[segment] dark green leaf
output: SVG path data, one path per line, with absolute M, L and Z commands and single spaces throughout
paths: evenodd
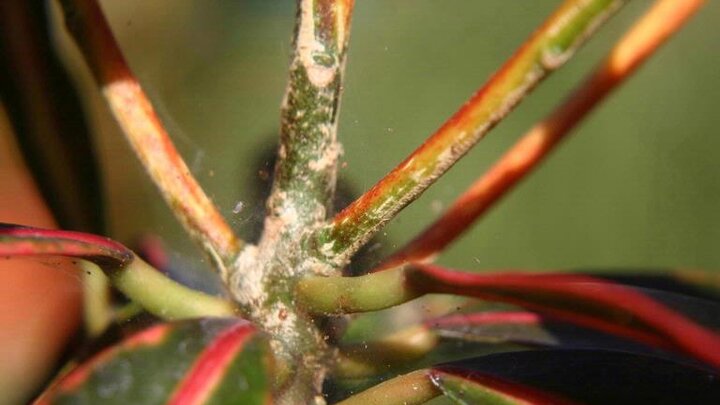
M 641 290 L 587 275 L 556 273 L 473 273 L 456 271 L 437 266 L 419 264 L 414 266 L 408 277 L 411 285 L 416 289 L 426 293 L 449 293 L 514 304 L 562 321 L 601 331 L 655 347 L 671 349 L 720 367 L 720 335 L 705 327 Z
M 655 357 L 616 351 L 590 350 L 540 350 L 497 354 L 456 362 L 438 367 L 433 372 L 435 382 L 448 395 L 454 398 L 461 404 L 476 404 L 475 398 L 483 398 L 489 387 L 504 386 L 503 393 L 527 400 L 531 403 L 558 403 L 544 401 L 548 396 L 564 398 L 586 404 L 681 404 L 720 403 L 720 376 L 717 371 L 702 367 Z
M 446 397 L 450 398 L 458 404 L 465 405 L 483 404 L 490 405 L 504 405 L 553 404 L 557 405 L 568 404 L 572 403 L 563 398 L 545 393 L 514 383 L 495 378 L 491 376 L 471 373 L 458 372 L 454 370 L 450 371 L 444 371 L 434 370 L 431 374 L 431 379 Z
M 108 349 L 71 371 L 61 379 L 39 400 L 37 404 L 175 404 L 179 405 L 208 404 L 271 404 L 271 372 L 272 362 L 267 341 L 247 322 L 237 319 L 225 319 L 211 318 L 154 326 L 127 339 L 118 345 Z

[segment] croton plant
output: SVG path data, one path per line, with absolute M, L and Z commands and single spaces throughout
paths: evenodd
M 204 252 L 224 285 L 223 293 L 211 294 L 172 278 L 158 248 L 137 250 L 97 234 L 5 224 L 0 227 L 0 257 L 51 256 L 70 258 L 84 272 L 86 333 L 95 350 L 80 350 L 37 397 L 36 404 L 365 404 L 720 403 L 720 308 L 717 303 L 718 275 L 708 271 L 647 271 L 642 273 L 482 271 L 441 267 L 432 261 L 531 171 L 589 112 L 619 86 L 702 6 L 703 0 L 656 0 L 571 95 L 525 135 L 425 230 L 371 268 L 347 271 L 366 245 L 385 225 L 444 174 L 548 76 L 567 62 L 585 41 L 628 2 L 624 0 L 565 0 L 494 75 L 430 137 L 366 192 L 336 213 L 333 207 L 340 148 L 337 127 L 354 0 L 298 0 L 288 83 L 281 109 L 280 137 L 261 235 L 255 244 L 241 240 L 194 178 L 120 50 L 96 0 L 60 0 L 64 20 L 130 145 L 175 216 Z M 31 79 L 19 87 L 3 86 L 6 103 L 25 106 L 9 112 L 30 165 L 53 155 L 64 170 L 46 171 L 37 181 L 47 191 L 59 177 L 94 183 L 92 151 L 82 139 L 82 129 L 69 128 L 60 115 L 73 113 L 71 107 L 39 109 L 53 98 L 28 91 L 36 82 Z M 42 57 L 48 45 L 41 24 L 28 28 L 42 1 L 3 1 L 5 63 L 32 78 L 33 57 Z M 56 216 L 70 228 L 104 233 L 93 198 L 66 184 L 48 196 L 77 193 L 73 204 L 50 200 Z M 11 28 L 23 34 L 22 51 L 13 53 Z M 409 302 L 429 294 L 440 296 L 421 307 Z M 146 319 L 128 333 L 121 327 L 137 317 Z M 377 311 L 402 305 L 400 312 Z

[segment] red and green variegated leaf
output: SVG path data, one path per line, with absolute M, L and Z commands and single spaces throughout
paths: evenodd
M 100 236 L 75 232 L 32 228 L 15 225 L 0 224 L 0 256 L 12 257 L 25 256 L 29 257 L 50 255 L 77 258 L 93 262 L 102 268 L 109 277 L 114 286 L 149 312 L 164 319 L 177 319 L 213 316 L 228 317 L 236 315 L 235 305 L 227 300 L 191 289 L 165 276 L 134 255 L 132 251 L 119 243 Z
M 585 273 L 627 285 L 668 292 L 715 301 L 720 301 L 720 272 L 710 270 L 690 269 L 611 269 L 613 270 L 582 271 Z
M 114 269 L 121 267 L 133 259 L 133 253 L 127 248 L 121 244 L 105 237 L 70 231 L 43 229 L 10 224 L 0 223 L 0 256 L 26 256 L 57 255 L 81 258 L 94 262 L 103 267 Z
M 702 366 L 644 355 L 619 351 L 591 350 L 539 350 L 497 354 L 460 361 L 436 367 L 431 372 L 434 381 L 443 392 L 461 404 L 486 403 L 481 401 L 491 396 L 496 402 L 487 403 L 531 404 L 563 403 L 561 398 L 585 404 L 663 404 L 720 403 L 720 374 Z
M 513 405 L 546 404 L 568 405 L 572 403 L 559 396 L 545 393 L 523 385 L 498 378 L 487 373 L 483 374 L 464 369 L 450 366 L 419 370 L 390 379 L 340 401 L 335 405 L 418 405 L 425 404 L 434 399 L 444 396 L 461 405 L 485 404 L 490 405 Z
M 425 326 L 436 332 L 440 337 L 480 343 L 504 343 L 509 342 L 541 346 L 553 346 L 559 343 L 559 339 L 544 327 L 545 321 L 542 316 L 535 313 L 523 311 L 492 311 L 488 312 L 466 313 L 448 315 L 426 321 Z
M 209 318 L 156 325 L 134 335 L 119 344 L 100 353 L 63 376 L 37 401 L 35 405 L 66 404 L 163 404 L 184 405 L 207 404 L 271 404 L 272 365 L 273 364 L 267 340 L 250 323 L 238 319 Z
M 633 336 L 633 326 L 617 325 L 618 329 L 626 328 L 625 332 L 613 334 L 605 333 L 599 330 L 587 328 L 549 316 L 543 316 L 537 313 L 517 310 L 502 310 L 475 312 L 467 312 L 447 315 L 426 321 L 425 326 L 442 338 L 452 341 L 457 341 L 483 345 L 504 346 L 516 344 L 515 350 L 534 347 L 577 348 L 622 350 L 630 352 L 651 354 L 671 358 L 678 358 L 678 352 L 663 350 L 673 348 L 650 346 L 621 336 Z M 720 306 L 716 302 L 659 290 L 642 289 L 642 292 L 716 330 L 720 325 Z M 658 342 L 658 346 L 663 346 L 662 342 Z
M 584 328 L 574 324 L 557 320 L 531 312 L 519 311 L 498 311 L 496 312 L 484 312 L 450 315 L 427 321 L 426 326 L 440 337 L 446 339 L 484 345 L 511 345 L 508 350 L 522 350 L 530 348 L 587 348 L 624 350 L 641 353 L 657 353 L 658 349 L 592 329 Z M 461 345 L 460 350 L 465 350 Z
M 430 377 L 433 383 L 442 391 L 443 395 L 451 399 L 457 404 L 466 405 L 482 404 L 493 405 L 527 405 L 531 404 L 544 405 L 569 405 L 573 403 L 564 398 L 527 387 L 520 384 L 507 381 L 491 376 L 470 371 L 448 368 L 446 369 L 435 369 L 430 372 Z
M 426 292 L 455 294 L 512 303 L 564 321 L 599 330 L 655 346 L 677 350 L 720 367 L 720 335 L 700 325 L 640 291 L 595 277 L 573 274 L 501 273 L 483 274 L 452 271 L 441 267 L 428 265 L 415 265 L 408 275 L 408 281 L 414 288 Z

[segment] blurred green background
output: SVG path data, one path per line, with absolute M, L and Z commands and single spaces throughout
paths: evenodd
M 441 258 L 439 262 L 461 268 L 686 267 L 720 268 L 720 140 L 718 136 L 720 92 L 720 2 L 710 1 L 697 17 L 625 86 L 596 111 L 554 155 L 533 175 Z M 247 235 L 262 213 L 262 202 L 254 200 L 259 154 L 275 142 L 293 26 L 294 2 L 289 0 L 128 0 L 103 2 L 124 51 L 154 101 L 193 171 L 238 232 Z M 360 191 L 367 189 L 428 136 L 487 79 L 560 1 L 446 0 L 357 0 L 340 125 L 340 138 L 345 148 L 341 178 Z M 651 2 L 636 0 L 624 9 L 570 63 L 554 75 L 442 179 L 386 228 L 385 251 L 402 244 L 432 219 L 536 121 L 552 109 Z M 110 121 L 95 91 L 86 80 L 82 86 L 94 96 L 95 123 L 101 130 L 101 148 L 115 236 L 126 241 L 141 232 L 153 232 L 170 240 L 176 259 L 197 260 L 197 251 L 183 234 Z M 239 200 L 247 207 L 237 215 L 231 212 Z

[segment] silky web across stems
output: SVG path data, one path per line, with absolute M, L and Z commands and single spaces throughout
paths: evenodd
M 564 64 L 581 44 L 610 16 L 627 1 L 619 0 L 568 0 L 561 5 L 515 54 L 466 104 L 423 144 L 367 192 L 336 216 L 328 227 L 321 229 L 315 237 L 315 244 L 321 257 L 341 265 L 385 223 L 416 198 L 440 176 L 445 172 L 510 111 L 547 75 Z
M 135 76 L 131 71 L 112 35 L 110 28 L 96 0 L 61 0 L 68 29 L 74 37 L 102 90 L 110 108 L 136 154 L 165 199 L 170 208 L 189 233 L 221 269 L 236 255 L 242 245 L 212 202 L 199 185 L 173 144 L 168 134 Z
M 626 81 L 663 43 L 683 26 L 705 2 L 704 0 L 660 0 L 634 25 L 614 47 L 609 54 L 575 91 L 545 119 L 536 125 L 515 144 L 512 148 L 466 191 L 462 194 L 444 214 L 415 239 L 384 262 L 379 269 L 387 269 L 404 263 L 429 259 L 441 251 L 464 232 L 503 196 L 539 165 L 561 140 L 616 88 Z

